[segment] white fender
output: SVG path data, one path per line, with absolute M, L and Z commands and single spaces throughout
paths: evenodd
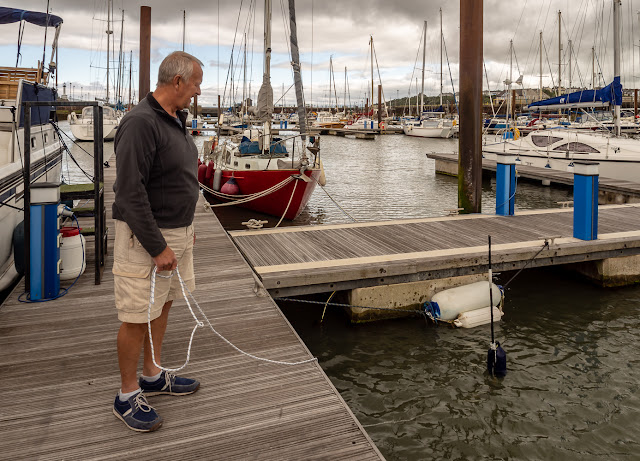
M 452 320 L 457 318 L 460 313 L 489 306 L 491 306 L 489 292 L 489 282 L 485 280 L 462 286 L 445 290 L 437 293 L 432 297 L 431 302 L 436 302 L 440 310 L 440 318 L 444 320 Z M 500 302 L 502 295 L 498 286 L 492 283 L 492 293 L 493 305 L 497 306 Z

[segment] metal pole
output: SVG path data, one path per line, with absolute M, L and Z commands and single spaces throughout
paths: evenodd
M 151 7 L 147 6 L 141 6 L 140 11 L 140 50 L 139 73 L 139 86 L 138 95 L 139 101 L 145 98 L 150 89 L 150 55 L 151 33 Z
M 542 100 L 542 87 L 543 89 L 542 82 L 542 74 L 543 76 L 542 69 L 542 60 L 543 46 L 542 35 L 542 31 L 540 31 L 540 48 L 539 67 L 540 71 L 539 82 L 539 100 Z
M 423 39 L 422 74 L 421 94 L 420 101 L 420 115 L 424 110 L 424 82 L 425 70 L 426 48 L 426 38 L 427 26 L 427 22 L 425 19 L 423 30 Z
M 378 118 L 377 116 L 378 122 L 378 128 L 380 128 L 381 118 L 382 120 L 382 112 L 381 108 L 382 102 L 382 86 L 380 83 L 378 86 Z
M 23 177 L 24 185 L 23 198 L 24 220 L 24 238 L 25 272 L 24 276 L 25 282 L 25 292 L 30 293 L 30 182 L 31 170 L 30 166 L 31 146 L 31 106 L 28 101 L 24 106 L 24 137 L 23 141 L 24 147 L 24 160 Z
M 595 83 L 596 85 L 595 76 L 595 47 L 592 47 L 592 89 L 595 89 Z
M 568 43 L 569 48 L 568 59 L 568 66 L 569 90 L 568 90 L 570 93 L 572 86 L 572 40 L 569 40 Z
M 561 26 L 561 11 L 559 11 L 558 14 L 558 20 L 559 26 L 558 31 L 559 29 L 558 36 L 559 43 L 558 46 L 559 59 L 558 68 L 558 89 L 557 96 L 560 96 L 561 92 L 561 81 L 562 71 L 561 73 L 562 57 L 561 53 L 562 51 Z
M 443 42 L 442 19 L 442 10 L 441 7 L 439 11 L 440 15 L 440 96 L 440 106 L 443 107 Z
M 619 78 L 620 76 L 620 24 L 620 14 L 621 0 L 613 0 L 613 12 L 614 48 L 614 78 Z M 616 137 L 619 136 L 621 131 L 620 122 L 620 118 L 621 106 L 617 104 L 614 107 L 614 124 Z
M 482 151 L 481 141 L 482 131 L 482 70 L 483 48 L 483 0 L 460 0 L 460 92 L 459 96 L 460 114 L 459 162 L 458 169 L 458 206 L 464 209 L 464 213 L 479 213 L 481 209 Z

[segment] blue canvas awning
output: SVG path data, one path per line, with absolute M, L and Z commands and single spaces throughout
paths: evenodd
M 527 109 L 542 109 L 551 110 L 567 108 L 590 107 L 600 107 L 612 105 L 622 105 L 622 86 L 620 82 L 620 76 L 614 78 L 612 83 L 598 90 L 585 90 L 567 94 L 544 100 L 535 102 L 529 105 Z
M 6 7 L 0 7 L 0 24 L 8 24 L 23 21 L 23 20 L 39 26 L 44 26 L 57 27 L 64 21 L 58 16 L 50 14 Z

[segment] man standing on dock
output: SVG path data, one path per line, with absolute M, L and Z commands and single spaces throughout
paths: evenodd
M 118 359 L 121 377 L 121 388 L 115 399 L 113 413 L 134 431 L 147 432 L 159 429 L 163 420 L 145 398 L 158 394 L 184 395 L 194 393 L 200 385 L 197 380 L 175 376 L 159 368 L 162 344 L 173 299 L 181 293 L 178 276 L 163 278 L 177 267 L 189 290 L 194 291 L 193 247 L 195 235 L 192 223 L 199 192 L 197 177 L 197 149 L 186 129 L 186 113 L 182 110 L 189 108 L 192 96 L 199 95 L 203 75 L 202 62 L 190 54 L 178 51 L 167 56 L 160 65 L 157 88 L 123 118 L 115 138 L 116 174 L 113 217 L 116 221 L 113 269 L 116 307 L 121 324 L 117 339 Z M 158 272 L 155 288 L 155 302 L 150 305 L 151 276 L 155 266 Z M 138 379 L 137 368 L 141 349 L 144 353 L 142 377 Z M 148 333 L 148 310 L 151 323 L 152 345 Z

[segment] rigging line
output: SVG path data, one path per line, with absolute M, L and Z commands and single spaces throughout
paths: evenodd
M 242 6 L 245 0 L 241 0 L 240 7 L 236 23 L 236 26 L 234 34 L 234 38 L 232 43 L 231 54 L 231 62 L 233 61 L 233 54 L 235 49 L 238 30 L 240 18 L 242 11 Z M 223 96 L 222 100 L 222 104 L 224 107 L 227 93 L 227 85 L 229 82 L 230 75 L 232 76 L 231 64 L 229 63 Z
M 24 208 L 20 208 L 13 205 L 11 205 L 8 203 L 7 203 L 9 199 L 6 201 L 0 202 L 0 207 L 5 206 L 14 209 L 18 211 L 24 211 Z
M 553 72 L 551 68 L 551 64 L 549 61 L 549 57 L 548 52 L 546 48 L 546 44 L 543 38 L 543 45 L 545 53 L 547 63 L 549 70 L 552 86 L 551 84 L 551 88 L 555 88 L 555 83 L 553 75 Z
M 459 116 L 459 109 L 456 98 L 455 88 L 453 80 L 451 68 L 450 63 L 448 59 L 448 54 L 446 44 L 446 42 L 443 36 L 443 44 L 448 67 L 450 76 L 450 80 L 452 85 L 452 91 L 454 100 L 454 104 L 456 108 L 456 112 L 457 112 Z
M 381 88 L 382 103 L 384 106 L 385 114 L 389 115 L 388 114 L 388 112 L 386 104 L 386 100 L 384 94 L 384 88 L 382 84 L 382 81 L 378 62 L 377 58 L 377 54 L 375 50 L 375 46 L 374 44 L 373 51 L 373 52 L 376 64 L 376 67 Z M 372 105 L 373 103 L 373 94 L 372 96 Z M 373 111 L 372 113 L 372 118 L 373 116 Z
M 531 56 L 531 51 L 534 43 L 538 42 L 537 40 L 533 39 L 530 41 L 530 45 L 525 64 L 525 68 L 529 68 L 529 60 Z M 536 22 L 535 26 L 533 30 L 537 32 L 539 29 L 538 27 L 542 13 L 543 8 L 540 8 L 538 18 Z

